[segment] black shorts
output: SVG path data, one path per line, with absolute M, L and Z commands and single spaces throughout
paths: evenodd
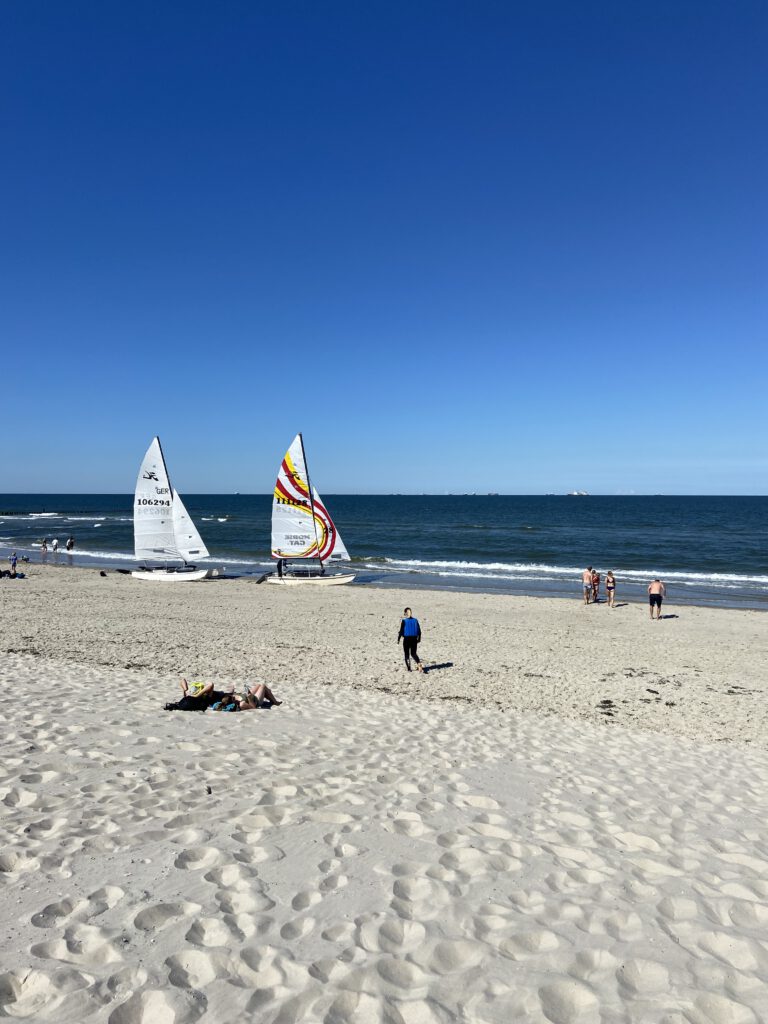
M 649 602 L 651 607 L 656 607 L 661 608 L 663 597 L 661 594 L 650 594 L 649 597 Z

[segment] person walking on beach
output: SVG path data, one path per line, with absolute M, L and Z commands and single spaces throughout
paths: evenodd
M 48 548 L 47 538 L 43 538 L 41 545 L 41 553 L 43 554 L 47 554 Z
M 599 592 L 600 580 L 601 578 L 599 572 L 595 569 L 592 573 L 592 595 L 594 603 L 599 603 Z
M 654 618 L 654 607 L 656 610 L 656 619 L 660 621 L 661 615 L 661 607 L 666 591 L 665 584 L 658 578 L 652 581 L 648 587 L 650 615 L 652 621 Z
M 593 571 L 591 566 L 586 568 L 582 574 L 582 579 L 584 602 L 585 606 L 589 604 L 593 590 L 592 575 Z
M 424 671 L 416 649 L 421 639 L 421 630 L 419 622 L 412 614 L 411 609 L 406 607 L 400 625 L 398 636 L 398 643 L 403 639 L 403 652 L 407 670 L 411 672 L 411 658 L 415 661 L 418 671 Z
M 16 551 L 13 551 L 9 559 L 11 566 L 11 571 L 14 576 L 16 574 L 17 566 L 17 555 Z
M 609 570 L 606 575 L 605 586 L 608 605 L 609 608 L 615 608 L 615 595 L 616 583 L 614 574 L 612 570 Z

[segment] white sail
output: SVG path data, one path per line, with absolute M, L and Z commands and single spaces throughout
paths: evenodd
M 298 434 L 289 448 L 280 466 L 274 491 L 272 518 L 272 554 L 273 558 L 337 560 L 349 559 L 349 555 L 333 522 L 318 493 L 309 480 L 302 436 Z
M 175 541 L 177 549 L 185 561 L 208 557 L 209 553 L 193 521 L 189 515 L 178 493 L 174 489 L 172 510 Z
M 206 557 L 208 552 L 199 535 L 180 498 L 172 488 L 159 439 L 155 437 L 147 450 L 140 468 L 135 489 L 134 520 L 135 555 L 138 560 L 164 561 L 169 559 L 187 561 L 191 556 Z
M 135 555 L 138 560 L 154 560 L 180 557 L 176 548 L 172 510 L 172 491 L 159 440 L 156 436 L 147 450 L 140 468 L 135 489 L 134 522 Z

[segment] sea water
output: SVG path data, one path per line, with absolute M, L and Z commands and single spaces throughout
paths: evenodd
M 603 576 L 611 568 L 618 579 L 617 601 L 642 599 L 648 581 L 657 575 L 666 581 L 670 601 L 768 609 L 768 497 L 500 496 L 323 495 L 352 557 L 358 584 L 580 596 L 580 573 L 586 565 L 596 566 Z M 49 564 L 127 568 L 133 566 L 132 495 L 35 495 L 0 495 L 0 555 L 6 558 L 11 548 L 39 563 L 42 537 L 59 540 L 59 553 L 45 556 Z M 260 574 L 271 568 L 270 547 L 271 495 L 182 495 L 212 556 L 203 563 L 225 567 L 229 574 Z M 75 537 L 75 553 L 68 557 L 63 547 L 70 534 Z

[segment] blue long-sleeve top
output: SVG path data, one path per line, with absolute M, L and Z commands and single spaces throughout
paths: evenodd
M 419 643 L 421 640 L 421 628 L 418 620 L 414 617 L 410 617 L 401 619 L 400 629 L 398 639 L 405 637 L 416 637 Z

